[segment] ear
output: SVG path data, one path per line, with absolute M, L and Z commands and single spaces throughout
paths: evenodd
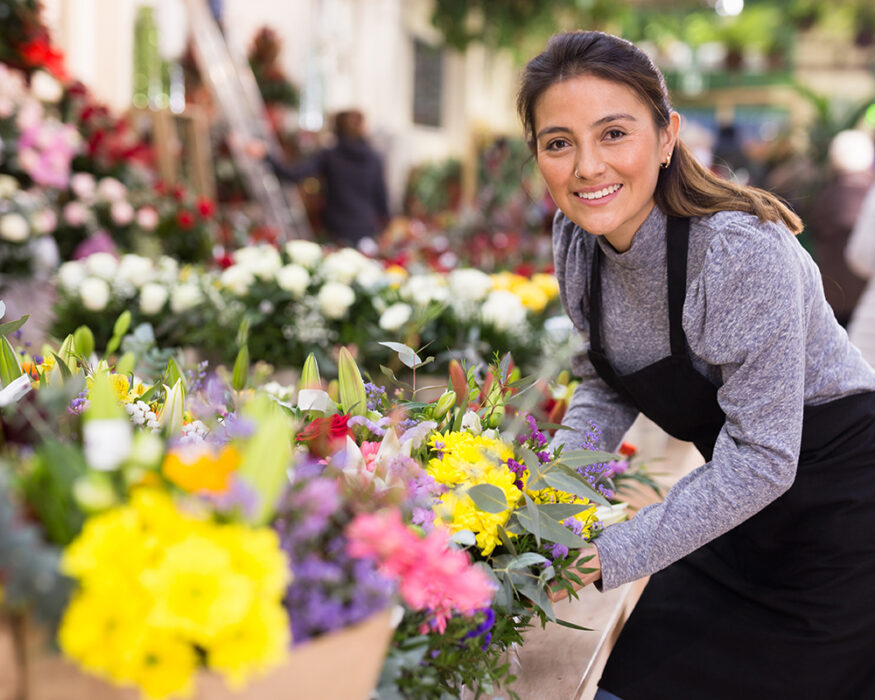
M 669 123 L 662 132 L 662 142 L 661 144 L 663 152 L 667 154 L 672 152 L 677 142 L 681 119 L 679 114 L 673 111 L 670 115 L 669 119 Z

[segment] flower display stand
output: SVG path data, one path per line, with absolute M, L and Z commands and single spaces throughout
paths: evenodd
M 204 672 L 199 675 L 194 700 L 257 700 L 290 698 L 296 700 L 367 700 L 376 684 L 393 631 L 390 621 L 391 611 L 387 609 L 358 624 L 294 647 L 285 663 L 267 674 L 253 679 L 242 691 L 232 691 L 217 674 Z M 121 689 L 85 674 L 58 653 L 50 649 L 44 631 L 29 625 L 25 635 L 18 674 L 22 678 L 17 691 L 10 687 L 8 700 L 140 700 L 139 694 L 134 689 Z M 0 670 L 4 670 L 14 652 L 0 645 Z

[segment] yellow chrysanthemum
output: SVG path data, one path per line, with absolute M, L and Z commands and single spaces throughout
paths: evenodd
M 527 279 L 521 275 L 507 271 L 502 271 L 491 275 L 493 290 L 504 290 L 514 292 L 516 287 L 527 282 Z
M 209 666 L 223 673 L 233 687 L 240 688 L 250 674 L 263 671 L 282 662 L 285 657 L 290 641 L 289 620 L 284 609 L 257 598 L 246 616 L 241 622 L 214 641 L 209 650 L 208 662 Z
M 198 666 L 197 654 L 191 644 L 174 634 L 148 627 L 142 630 L 135 644 L 128 650 L 127 681 L 136 684 L 147 698 L 158 700 L 169 697 L 191 697 L 194 689 L 194 675 Z
M 214 536 L 231 556 L 233 568 L 249 577 L 255 583 L 257 596 L 261 598 L 281 599 L 292 577 L 287 558 L 282 550 L 278 534 L 273 530 L 265 528 L 256 530 L 240 525 L 231 524 L 221 528 Z
M 193 493 L 204 491 L 212 493 L 224 493 L 230 486 L 231 476 L 240 464 L 240 453 L 231 445 L 224 446 L 220 451 L 206 444 L 189 444 L 168 452 L 161 467 L 166 478 L 184 490 Z
M 211 539 L 200 535 L 192 535 L 168 548 L 159 566 L 143 575 L 145 587 L 154 598 L 155 604 L 150 615 L 150 622 L 157 627 L 180 633 L 203 647 L 207 647 L 220 635 L 237 625 L 246 614 L 254 599 L 255 587 L 251 579 L 233 569 L 231 557 L 227 551 Z

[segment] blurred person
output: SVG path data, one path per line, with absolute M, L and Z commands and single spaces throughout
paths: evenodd
M 875 366 L 875 185 L 872 185 L 865 198 L 845 250 L 845 259 L 850 269 L 857 275 L 869 280 L 852 314 L 848 327 L 848 333 L 851 340 L 861 351 L 864 357 L 871 365 Z
M 816 265 L 797 239 L 803 222 L 771 193 L 723 179 L 701 165 L 678 137 L 680 117 L 671 105 L 663 76 L 646 54 L 628 41 L 600 32 L 575 32 L 556 35 L 523 71 L 517 106 L 534 159 L 559 209 L 553 227 L 554 256 L 562 303 L 587 347 L 571 361 L 579 382 L 553 449 L 584 447 L 598 426 L 597 449 L 615 450 L 640 412 L 676 438 L 694 443 L 705 462 L 674 485 L 662 502 L 644 507 L 628 521 L 605 526 L 593 541 L 586 579 L 607 590 L 649 575 L 650 579 L 616 642 L 599 683 L 598 700 L 717 700 L 798 698 L 875 699 L 875 440 L 875 372 L 851 344 L 825 300 Z
M 320 150 L 300 162 L 290 163 L 268 154 L 262 141 L 246 143 L 245 149 L 251 156 L 266 158 L 279 179 L 297 184 L 308 177 L 318 177 L 322 184 L 325 204 L 322 218 L 325 229 L 332 242 L 337 244 L 372 248 L 374 241 L 389 220 L 388 200 L 382 158 L 370 144 L 366 135 L 364 114 L 356 109 L 338 112 L 334 120 L 335 144 Z
M 872 166 L 875 155 L 872 139 L 862 131 L 846 130 L 836 135 L 830 143 L 829 154 L 830 177 L 825 186 L 818 191 L 812 206 L 809 222 L 814 257 L 821 271 L 826 298 L 841 325 L 846 327 L 866 284 L 864 279 L 870 275 L 859 276 L 846 260 L 845 249 L 867 192 L 875 177 Z

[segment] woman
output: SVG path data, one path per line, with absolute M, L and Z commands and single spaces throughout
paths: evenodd
M 798 218 L 770 193 L 720 180 L 697 163 L 678 137 L 679 116 L 671 110 L 663 77 L 644 53 L 622 39 L 595 31 L 556 35 L 524 71 L 517 105 L 537 164 L 559 209 L 554 222 L 555 265 L 565 309 L 590 346 L 572 364 L 581 381 L 565 419 L 569 427 L 582 428 L 591 420 L 603 428 L 603 447 L 613 450 L 640 411 L 675 437 L 693 442 L 707 461 L 669 490 L 664 502 L 642 509 L 631 521 L 607 527 L 595 542 L 601 587 L 608 589 L 647 575 L 653 575 L 616 645 L 601 680 L 601 698 L 696 700 L 768 698 L 875 698 L 875 374 L 851 344 L 826 303 L 817 267 L 793 236 L 803 228 Z

